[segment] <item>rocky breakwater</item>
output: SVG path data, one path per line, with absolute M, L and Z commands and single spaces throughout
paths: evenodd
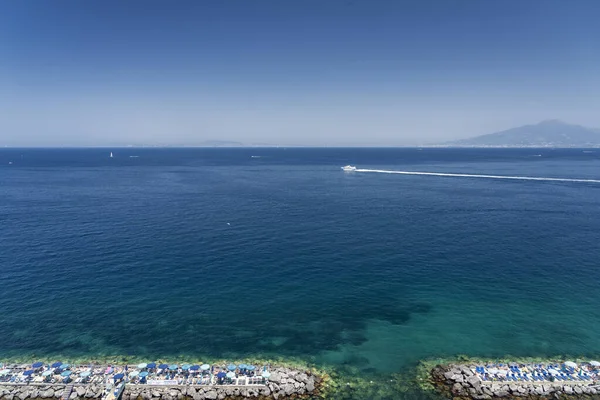
M 291 398 L 298 399 L 319 397 L 322 378 L 309 371 L 303 371 L 286 368 L 272 368 L 270 378 L 266 384 L 240 385 L 181 386 L 170 386 L 128 385 L 123 395 L 123 400 L 211 400 L 256 398 L 257 399 L 284 399 Z
M 540 399 L 600 399 L 600 384 L 592 382 L 536 382 L 520 381 L 516 382 L 496 381 L 483 381 L 468 366 L 452 364 L 444 366 L 436 366 L 431 372 L 431 377 L 435 386 L 446 396 L 455 400 L 470 399 L 517 398 L 522 398 L 535 400 Z
M 49 400 L 60 399 L 66 386 L 63 384 L 58 385 L 52 384 L 11 384 L 0 384 L 0 399 L 5 400 L 26 400 L 45 399 Z M 104 392 L 104 388 L 99 385 L 87 385 L 83 386 L 75 386 L 71 392 L 70 399 L 100 399 Z

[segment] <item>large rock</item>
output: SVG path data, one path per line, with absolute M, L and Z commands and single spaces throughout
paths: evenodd
M 476 390 L 477 393 L 483 392 L 481 390 L 481 384 L 480 379 L 476 376 L 475 377 L 474 375 L 469 377 L 465 380 Z
M 450 378 L 452 381 L 461 383 L 464 382 L 464 376 L 461 374 L 458 374 L 454 375 Z
M 311 376 L 307 381 L 305 384 L 305 387 L 306 391 L 310 393 L 314 391 L 315 388 L 314 383 L 314 377 Z
M 295 392 L 295 388 L 293 384 L 288 383 L 283 386 L 283 390 L 285 391 L 285 394 L 289 396 Z
M 277 372 L 273 372 L 269 378 L 270 381 L 276 383 L 281 383 L 282 378 L 283 378 L 281 374 Z
M 17 399 L 22 400 L 24 400 L 28 398 L 29 396 L 29 392 L 25 390 L 21 390 L 16 393 L 16 395 Z
M 449 371 L 444 373 L 444 377 L 447 379 L 452 380 L 455 375 L 457 375 L 453 372 L 455 371 Z
M 216 390 L 211 390 L 205 393 L 205 398 L 209 400 L 214 400 L 218 398 L 218 394 L 217 394 Z
M 50 388 L 42 392 L 40 396 L 43 398 L 52 398 L 54 395 L 54 390 Z
M 573 392 L 573 388 L 569 385 L 565 385 L 563 388 L 564 393 L 568 394 L 572 394 Z
M 463 387 L 461 383 L 454 383 L 452 387 L 452 392 L 456 394 L 458 394 L 462 392 L 463 391 Z
M 76 392 L 77 396 L 80 397 L 84 397 L 86 390 L 86 388 L 82 386 L 80 386 L 75 388 L 74 392 Z

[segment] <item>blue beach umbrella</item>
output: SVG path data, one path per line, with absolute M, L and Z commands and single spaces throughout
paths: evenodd
M 233 364 L 229 364 L 227 367 L 227 369 L 231 370 L 229 371 L 234 371 L 237 367 L 237 366 Z
M 70 376 L 72 373 L 72 371 L 66 370 L 68 371 L 63 371 L 61 374 L 61 376 L 66 377 Z
M 226 377 L 226 373 L 222 371 L 218 373 L 217 372 L 217 376 L 218 378 L 222 378 Z
M 152 362 L 148 364 L 147 363 L 147 368 L 151 369 L 156 368 L 156 366 L 157 364 L 153 362 Z
M 10 373 L 12 371 L 9 369 L 4 369 L 0 371 L 0 376 L 6 375 Z
M 136 366 L 140 369 L 143 369 L 147 367 L 147 363 L 141 363 Z
M 245 364 L 240 364 L 239 367 L 240 370 L 246 369 L 247 367 L 247 365 Z
M 183 364 L 181 368 L 183 369 L 181 370 L 189 370 L 191 366 L 190 364 Z
M 174 371 L 172 370 L 176 370 L 178 369 L 178 365 L 176 364 L 171 364 L 173 365 L 169 365 L 169 370 Z
M 53 373 L 53 371 L 47 370 L 43 372 L 42 375 L 42 376 L 46 377 L 52 375 Z
M 60 366 L 61 369 L 66 369 L 70 367 L 70 364 L 66 363 L 62 364 Z
M 193 371 L 197 371 L 201 368 L 200 367 L 199 365 L 192 365 L 191 367 L 190 365 L 190 370 Z
M 159 369 L 167 369 L 169 367 L 168 364 L 163 364 L 165 363 L 159 365 Z
M 23 375 L 28 376 L 32 375 L 35 372 L 32 370 L 28 370 L 24 372 L 23 371 Z
M 143 371 L 139 373 L 139 377 L 143 378 L 148 376 L 148 372 L 147 371 Z
M 115 380 L 123 379 L 124 378 L 124 374 L 122 373 L 118 373 L 120 374 L 116 374 L 113 378 Z
M 227 378 L 231 378 L 229 379 L 235 378 L 235 373 L 231 371 L 226 374 Z
M 82 371 L 79 375 L 82 377 L 86 377 L 90 376 L 91 372 L 89 371 Z
M 246 368 L 249 371 L 253 371 L 257 368 L 253 365 L 247 365 Z
M 265 378 L 269 378 L 271 375 L 272 374 L 268 371 L 264 371 L 263 373 L 262 371 L 262 376 Z
M 32 368 L 36 369 L 42 367 L 43 365 L 43 363 L 41 362 L 36 362 L 32 364 Z
M 139 371 L 131 371 L 133 372 L 129 373 L 129 377 L 133 377 L 131 378 L 136 377 L 139 373 Z
M 200 366 L 201 370 L 205 371 L 210 369 L 210 365 L 206 364 L 204 364 Z
M 63 362 L 56 362 L 51 365 L 52 368 L 56 368 L 61 367 L 62 363 Z

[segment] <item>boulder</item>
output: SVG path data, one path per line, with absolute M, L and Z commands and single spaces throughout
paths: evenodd
M 94 398 L 96 394 L 95 393 L 90 386 L 89 386 L 85 392 L 85 397 L 88 398 Z
M 305 373 L 301 373 L 296 376 L 296 380 L 303 383 L 306 383 L 308 379 L 308 377 Z
M 471 376 L 466 379 L 466 381 L 477 391 L 475 392 L 481 393 L 481 384 L 480 379 L 476 376 Z
M 293 384 L 288 383 L 283 386 L 283 390 L 285 391 L 285 394 L 289 396 L 295 392 L 295 388 Z
M 564 393 L 568 394 L 572 394 L 573 392 L 573 388 L 571 386 L 567 385 L 566 384 L 563 388 Z
M 461 383 L 464 382 L 464 376 L 461 374 L 458 374 L 454 375 L 450 378 L 452 381 Z
M 305 388 L 308 393 L 313 392 L 315 388 L 314 383 L 314 378 L 311 376 L 307 381 L 305 384 Z
M 500 391 L 494 393 L 496 397 L 507 397 L 511 394 L 509 392 L 504 390 L 500 390 Z
M 75 388 L 74 392 L 76 392 L 78 397 L 83 397 L 85 395 L 86 391 L 85 387 L 80 386 Z
M 216 391 L 217 390 L 211 390 L 205 393 L 205 398 L 209 400 L 213 400 L 217 399 L 218 395 Z
M 582 388 L 579 386 L 575 386 L 574 391 L 576 392 L 574 393 L 580 394 L 584 393 L 583 392 Z
M 283 377 L 280 373 L 276 372 L 273 372 L 269 378 L 270 381 L 276 383 L 281 383 L 281 381 Z
M 452 371 L 449 371 L 444 373 L 444 377 L 447 379 L 452 380 L 453 378 L 456 374 Z
M 157 389 L 152 389 L 151 392 L 152 397 L 154 397 L 158 398 L 162 395 L 161 394 Z
M 44 398 L 49 398 L 54 397 L 54 390 L 50 388 L 46 390 L 45 390 L 41 393 L 41 397 Z
M 456 394 L 458 394 L 462 392 L 463 391 L 463 387 L 462 384 L 458 383 L 454 383 L 454 385 L 452 387 L 452 392 Z
M 271 392 L 271 390 L 267 387 L 265 387 L 260 390 L 260 394 L 261 394 L 266 397 L 270 396 Z

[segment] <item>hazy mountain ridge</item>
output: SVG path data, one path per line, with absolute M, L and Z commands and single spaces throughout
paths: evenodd
M 489 134 L 479 136 L 471 138 L 447 142 L 442 145 L 446 146 L 483 147 L 600 147 L 600 129 L 590 128 L 578 125 L 570 124 L 557 120 L 546 120 L 534 125 L 527 125 Z

